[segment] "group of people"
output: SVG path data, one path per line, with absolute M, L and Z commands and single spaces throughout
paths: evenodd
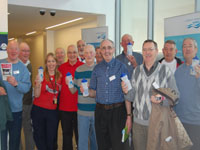
M 57 48 L 54 53 L 48 53 L 45 59 L 45 65 L 43 77 L 37 75 L 34 84 L 34 99 L 32 105 L 31 66 L 29 59 L 30 51 L 28 44 L 23 42 L 19 46 L 16 41 L 10 41 L 7 48 L 8 58 L 0 60 L 0 63 L 12 63 L 12 74 L 4 80 L 1 72 L 0 79 L 4 85 L 0 86 L 0 96 L 8 96 L 13 119 L 7 121 L 6 130 L 1 131 L 1 146 L 2 150 L 7 150 L 7 133 L 9 133 L 9 146 L 10 150 L 18 150 L 20 146 L 20 137 L 22 124 L 24 129 L 26 146 L 28 150 L 34 149 L 34 141 L 38 150 L 53 150 L 57 149 L 58 124 L 60 119 L 62 129 L 63 141 L 62 150 L 73 150 L 72 137 L 75 133 L 75 140 L 79 150 L 110 150 L 126 150 L 133 149 L 129 147 L 129 139 L 122 143 L 122 130 L 127 127 L 127 133 L 132 133 L 134 150 L 146 150 L 148 141 L 148 129 L 152 108 L 152 104 L 160 105 L 164 107 L 169 106 L 168 98 L 157 100 L 153 93 L 155 86 L 172 89 L 179 97 L 174 109 L 181 121 L 193 143 L 192 150 L 196 150 L 200 148 L 200 95 L 198 91 L 200 90 L 200 65 L 195 66 L 195 75 L 191 75 L 191 69 L 192 59 L 197 55 L 197 44 L 195 40 L 191 38 L 184 39 L 182 47 L 185 62 L 176 57 L 177 50 L 175 41 L 170 40 L 166 41 L 162 50 L 164 56 L 161 60 L 157 61 L 158 47 L 156 42 L 152 40 L 145 40 L 142 46 L 142 54 L 133 51 L 131 56 L 127 54 L 127 47 L 128 43 L 135 44 L 130 34 L 124 34 L 121 39 L 122 53 L 114 58 L 115 48 L 113 41 L 106 39 L 101 42 L 100 47 L 95 48 L 91 45 L 87 45 L 83 40 L 79 40 L 76 45 L 69 45 L 66 51 L 62 48 Z M 131 83 L 132 89 L 128 90 L 126 83 L 121 80 L 122 74 L 126 74 Z M 82 80 L 87 80 L 89 91 L 89 96 L 84 96 L 85 89 L 82 85 Z M 69 87 L 69 80 L 66 76 L 69 72 L 72 76 L 74 87 Z M 33 134 L 31 129 L 30 115 L 32 120 Z M 68 61 L 65 63 L 65 55 L 67 55 Z

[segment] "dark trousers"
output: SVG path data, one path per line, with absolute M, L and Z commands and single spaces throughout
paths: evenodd
M 195 125 L 183 123 L 183 125 L 188 134 L 190 138 L 193 143 L 192 149 L 190 150 L 199 150 L 200 148 L 200 125 Z
M 74 130 L 76 140 L 76 144 L 78 144 L 78 137 L 77 120 L 77 112 L 61 111 L 60 112 L 60 116 L 62 129 L 63 137 L 63 150 L 73 150 L 73 146 L 72 142 L 73 132 Z
M 13 121 L 8 121 L 6 125 L 6 130 L 3 130 L 1 133 L 1 150 L 8 150 L 7 145 L 7 137 L 8 137 L 7 135 L 9 134 L 9 150 L 19 150 L 20 140 L 21 136 L 22 120 L 22 112 L 14 112 L 12 113 L 13 117 Z
M 33 134 L 35 142 L 36 145 L 38 150 L 54 150 L 55 142 L 57 134 L 58 117 L 58 113 L 57 110 L 50 110 L 33 105 L 32 112 L 31 110 L 31 115 L 33 127 Z
M 96 105 L 95 116 L 95 125 L 97 141 L 98 146 L 98 150 L 109 150 L 110 146 L 112 149 L 113 150 L 124 150 L 124 145 L 121 141 L 122 137 L 122 131 L 125 126 L 126 118 L 126 111 L 124 103 L 122 106 L 108 110 L 103 109 L 105 108 L 100 108 L 97 106 Z

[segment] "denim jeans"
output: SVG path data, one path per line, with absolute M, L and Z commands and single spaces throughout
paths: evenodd
M 95 116 L 87 116 L 79 115 L 78 113 L 78 130 L 79 136 L 78 143 L 79 141 L 78 146 L 78 150 L 88 150 L 88 136 L 90 140 L 90 150 L 97 150 L 97 146 L 96 137 L 95 127 L 94 122 L 95 124 L 94 117 Z
M 7 145 L 8 133 L 9 135 L 9 150 L 19 150 L 20 141 L 21 135 L 22 119 L 22 112 L 14 112 L 12 113 L 13 117 L 13 121 L 8 121 L 6 126 L 6 130 L 3 130 L 1 133 L 1 149 L 4 150 L 8 150 Z

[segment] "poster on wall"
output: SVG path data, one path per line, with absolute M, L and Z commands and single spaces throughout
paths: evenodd
M 178 16 L 169 18 L 166 18 L 164 21 L 164 25 L 165 41 L 169 40 L 173 40 L 176 42 L 176 46 L 178 50 L 177 54 L 176 56 L 183 60 L 184 60 L 182 53 L 182 43 L 185 38 L 190 38 L 188 37 L 195 39 L 197 42 L 198 48 L 200 49 L 200 12 L 196 13 L 195 13 Z M 197 54 L 198 58 L 200 58 L 200 50 L 199 50 Z
M 8 39 L 8 33 L 6 32 L 0 32 L 0 59 L 6 58 L 7 56 L 6 47 L 7 49 Z
M 104 27 L 100 27 L 92 28 L 82 29 L 82 39 L 88 44 L 90 44 L 94 46 L 95 47 L 100 46 L 101 41 L 108 38 L 108 27 L 106 26 L 102 26 Z

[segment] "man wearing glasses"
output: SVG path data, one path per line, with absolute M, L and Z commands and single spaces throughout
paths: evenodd
M 110 40 L 107 39 L 102 41 L 100 46 L 102 55 L 104 60 L 95 66 L 94 70 L 93 70 L 89 88 L 91 97 L 96 97 L 95 123 L 96 134 L 97 138 L 98 150 L 108 150 L 110 147 L 114 150 L 123 150 L 125 145 L 121 142 L 122 136 L 122 130 L 126 125 L 129 133 L 131 128 L 131 120 L 132 116 L 131 111 L 131 104 L 129 101 L 125 101 L 121 86 L 121 81 L 120 77 L 123 72 L 128 75 L 128 71 L 125 65 L 119 61 L 113 58 L 113 55 L 115 51 L 114 43 Z

